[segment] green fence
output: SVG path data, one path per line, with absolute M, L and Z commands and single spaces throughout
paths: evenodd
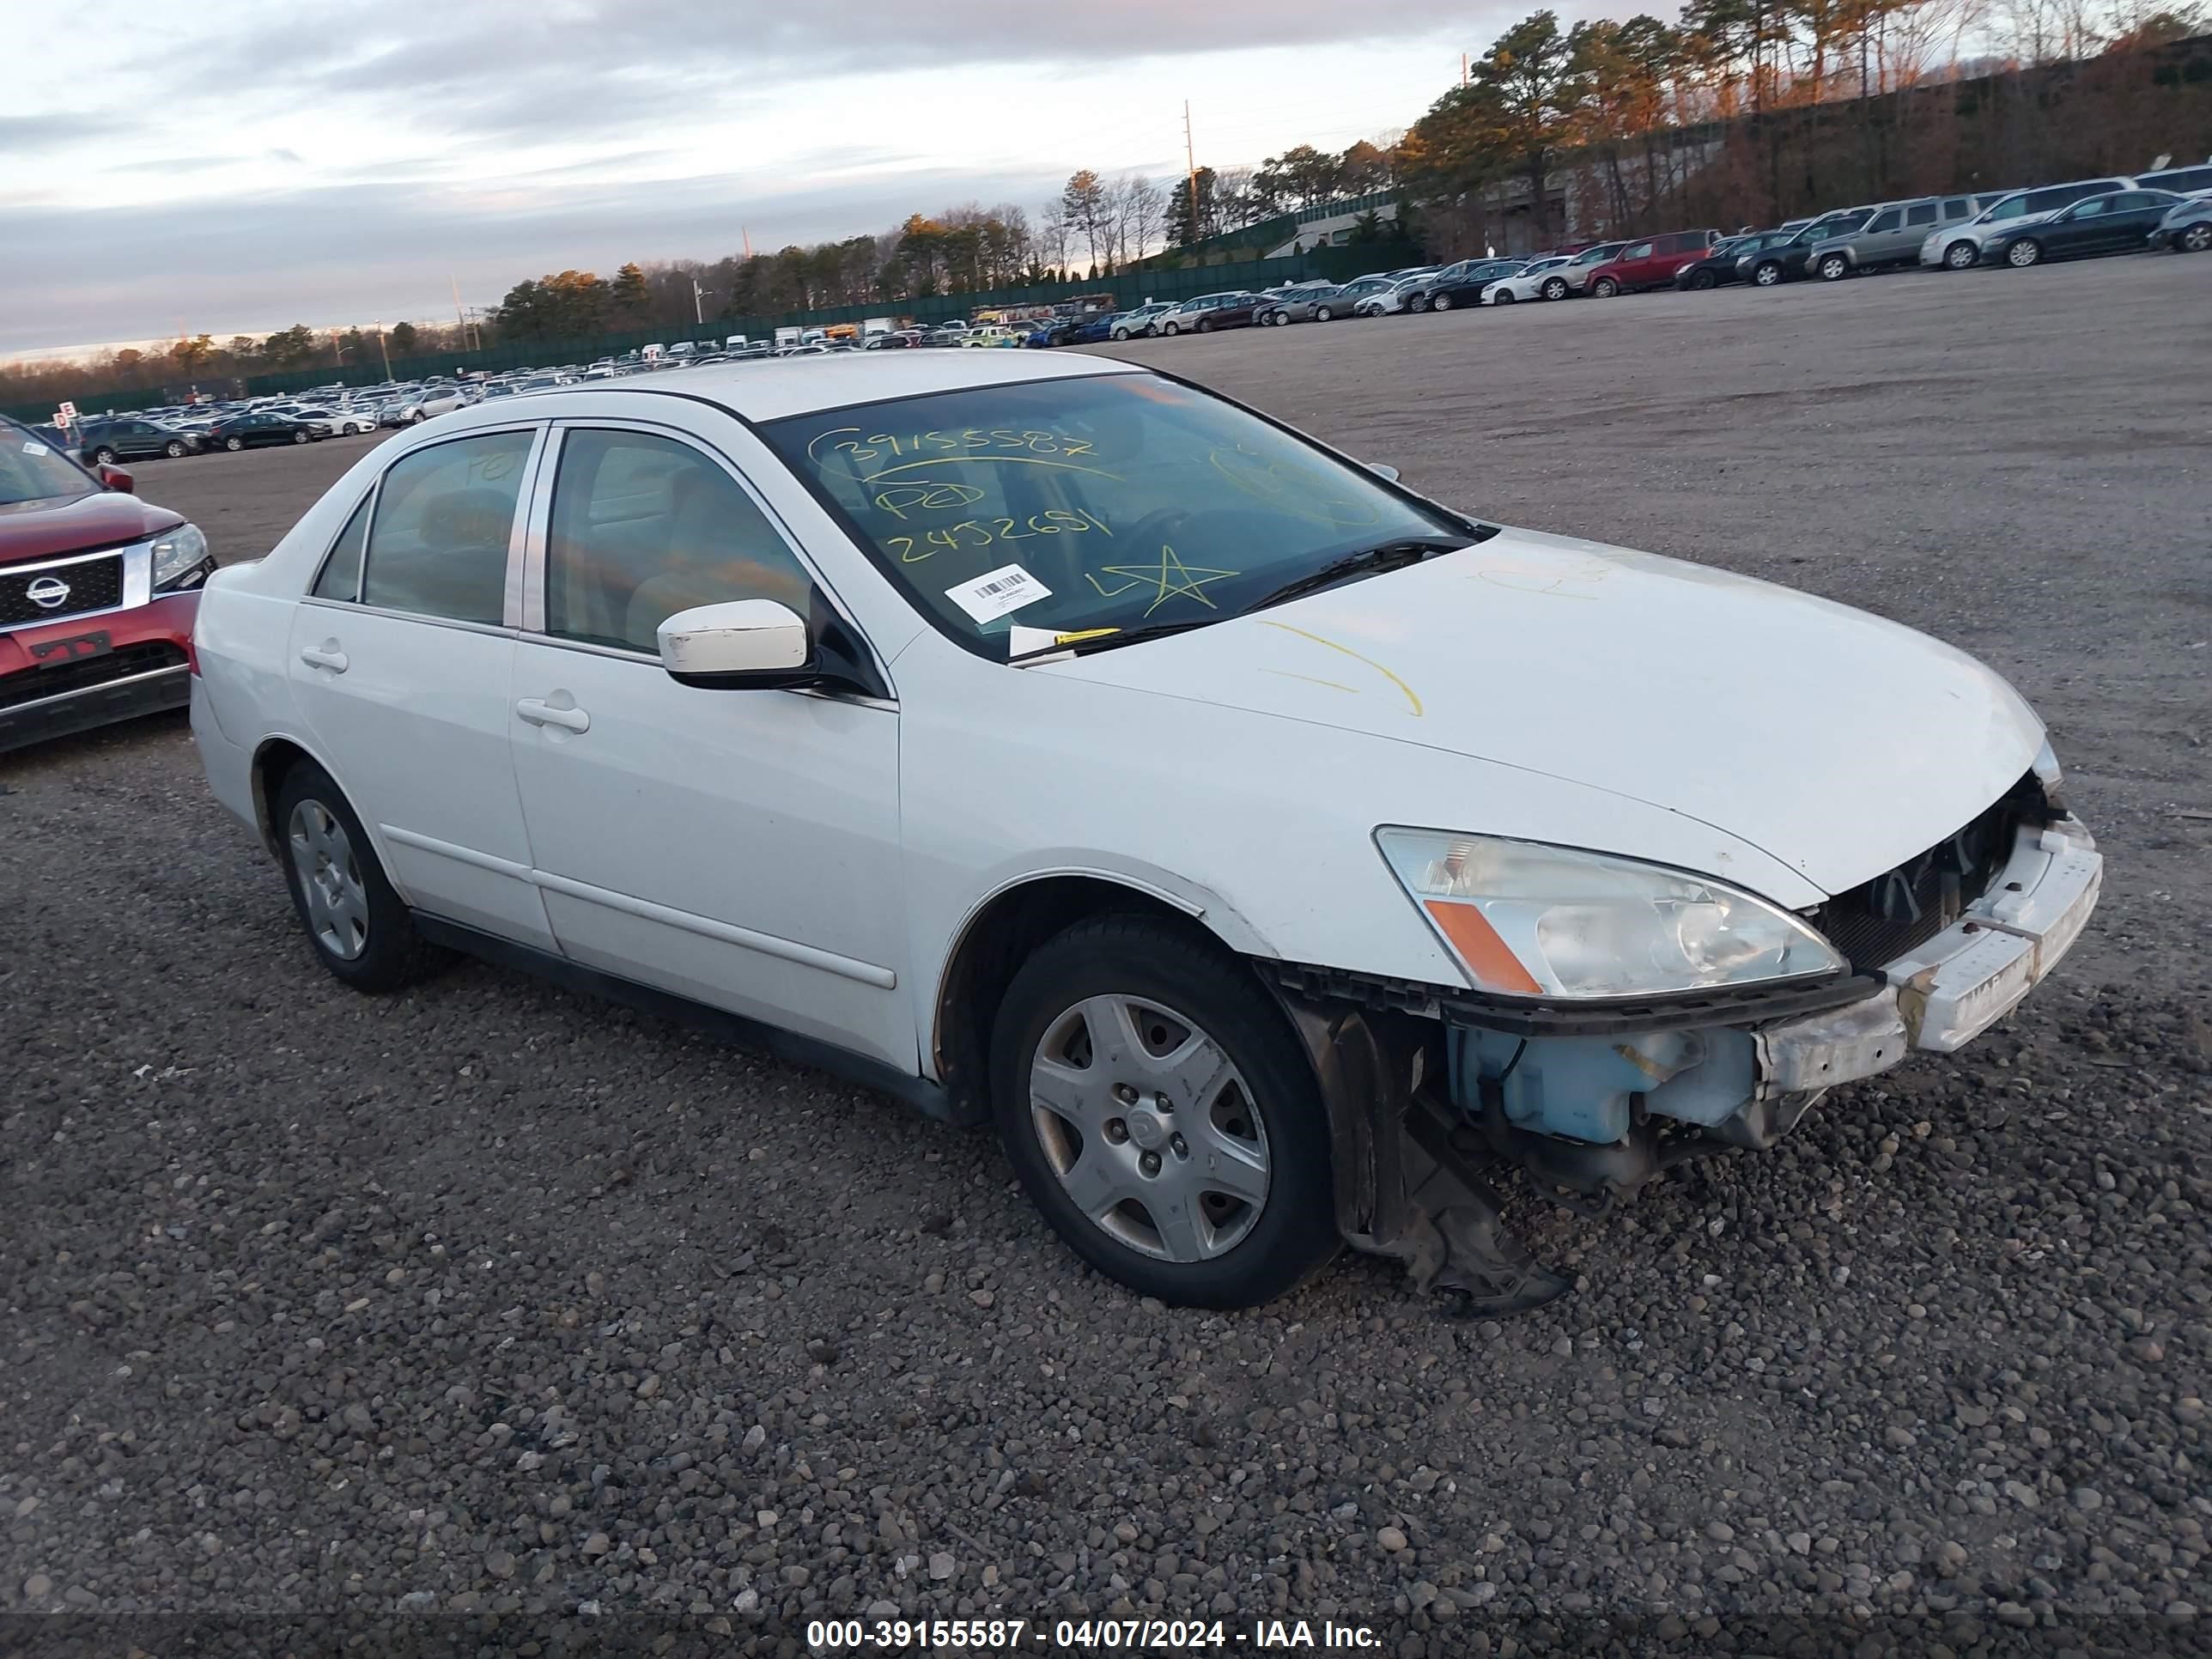
M 1380 242 L 1364 246 L 1328 247 L 1291 257 L 1164 269 L 1138 269 L 1087 282 L 911 298 L 789 313 L 775 318 L 721 318 L 697 325 L 671 326 L 564 340 L 516 340 L 474 350 L 390 358 L 390 379 L 409 380 L 466 369 L 489 372 L 588 362 L 655 343 L 719 343 L 732 334 L 771 340 L 777 327 L 817 327 L 889 315 L 927 325 L 970 316 L 978 310 L 1049 304 L 1109 293 L 1123 310 L 1149 301 L 1176 301 L 1208 293 L 1317 279 L 1342 283 L 1368 273 L 1415 263 L 1419 252 L 1407 243 Z M 250 396 L 295 392 L 328 385 L 370 386 L 386 380 L 385 359 L 372 349 L 364 361 L 252 375 L 243 382 Z M 85 414 L 146 406 L 165 400 L 153 390 L 130 389 L 77 394 L 74 401 Z M 25 421 L 41 422 L 52 416 L 52 406 L 24 404 L 5 410 Z

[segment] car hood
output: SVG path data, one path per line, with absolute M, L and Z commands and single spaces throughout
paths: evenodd
M 1923 853 L 1966 823 L 2028 771 L 2044 740 L 2039 720 L 2008 684 L 1964 653 L 1898 624 L 1811 595 L 1688 562 L 1531 532 L 1508 530 L 1471 549 L 1182 635 L 1055 664 L 1039 671 L 1370 735 L 1559 777 L 1683 814 L 1757 847 L 1833 895 Z M 1434 827 L 1480 830 L 1483 803 L 1469 800 L 1466 822 Z
M 132 543 L 183 521 L 179 514 L 118 492 L 96 490 L 64 502 L 44 501 L 0 506 L 0 564 L 33 561 Z

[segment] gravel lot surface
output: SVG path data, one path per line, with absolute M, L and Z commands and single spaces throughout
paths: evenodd
M 1023 1202 L 994 1148 L 830 1080 L 474 964 L 385 1001 L 347 994 L 313 967 L 273 866 L 208 799 L 181 721 L 159 720 L 0 760 L 0 980 L 13 1055 L 0 1108 L 0 1609 L 184 1610 L 228 1618 L 252 1640 L 394 1620 L 389 1644 L 515 1640 L 518 1620 L 593 1608 L 608 1632 L 688 1615 L 700 1639 L 790 1648 L 806 1615 L 1170 1613 L 1366 1620 L 1395 1650 L 1462 1653 L 1633 1617 L 1637 1646 L 1775 1650 L 1774 1619 L 1800 1619 L 1848 1650 L 1871 1620 L 1948 1640 L 2181 1651 L 2212 1626 L 2205 1376 L 2212 1352 L 2212 1021 L 2207 1021 L 2212 713 L 2212 348 L 2201 325 L 2212 260 L 2148 257 L 2045 270 L 1921 276 L 1317 326 L 1116 349 L 1223 387 L 1484 514 L 1748 570 L 1896 617 L 1982 654 L 2039 703 L 2112 865 L 2095 931 L 2017 1018 L 1954 1062 L 1928 1060 L 1832 1097 L 1779 1152 L 1690 1168 L 1605 1220 L 1524 1212 L 1538 1254 L 1582 1275 L 1577 1295 L 1506 1325 L 1454 1319 L 1379 1263 L 1349 1260 L 1281 1305 L 1237 1317 L 1163 1310 L 1082 1272 Z M 258 552 L 371 440 L 139 467 L 143 494 L 195 515 L 226 557 Z M 9 1639 L 121 1626 L 12 1623 Z M 1747 695 L 1771 672 L 1742 641 Z

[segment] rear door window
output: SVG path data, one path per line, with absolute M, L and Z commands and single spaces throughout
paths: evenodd
M 362 599 L 368 605 L 429 617 L 494 625 L 502 622 L 509 543 L 535 429 L 489 433 L 441 443 L 404 457 L 386 472 L 367 544 Z
M 1913 205 L 1907 211 L 1905 222 L 1908 227 L 1913 228 L 1931 226 L 1936 222 L 1938 207 L 1934 203 Z
M 358 597 L 362 550 L 365 543 L 372 497 L 365 497 L 352 514 L 329 553 L 311 591 L 316 597 L 353 602 Z

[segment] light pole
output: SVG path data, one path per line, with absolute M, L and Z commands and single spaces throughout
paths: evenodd
M 380 356 L 382 360 L 385 380 L 388 383 L 392 379 L 388 354 L 384 331 L 380 319 L 373 322 L 377 337 Z
M 695 277 L 690 280 L 695 302 L 695 324 L 703 327 L 703 298 L 713 291 L 702 289 Z

